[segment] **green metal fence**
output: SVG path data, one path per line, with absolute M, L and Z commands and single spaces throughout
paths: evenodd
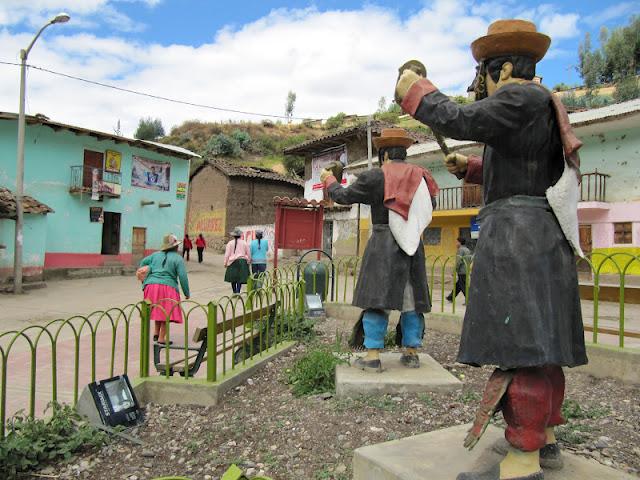
M 41 326 L 30 326 L 18 331 L 10 331 L 0 334 L 0 439 L 4 434 L 7 417 L 16 411 L 16 398 L 9 398 L 8 389 L 20 393 L 19 406 L 31 417 L 50 401 L 76 403 L 81 390 L 86 383 L 129 372 L 134 364 L 139 362 L 138 375 L 143 378 L 152 375 L 151 311 L 160 307 L 141 300 L 139 303 L 64 319 L 57 319 Z M 167 342 L 183 343 L 178 349 L 163 348 L 160 363 L 152 366 L 168 378 L 177 366 L 186 381 L 190 378 L 189 368 L 194 362 L 194 351 L 189 338 L 195 327 L 207 328 L 206 343 L 206 356 L 202 362 L 205 381 L 214 382 L 257 356 L 265 355 L 292 337 L 292 332 L 304 313 L 303 293 L 304 281 L 289 280 L 272 282 L 239 295 L 228 296 L 203 304 L 190 300 L 175 302 L 171 309 L 179 308 L 183 315 L 183 324 L 169 323 L 172 311 L 164 311 Z M 67 398 L 60 399 L 61 385 Z M 12 401 L 12 412 L 8 412 L 8 400 Z
M 584 258 L 578 258 L 577 263 L 580 279 L 580 286 L 585 322 L 585 330 L 591 333 L 592 343 L 600 343 L 602 334 L 617 336 L 618 347 L 625 347 L 625 340 L 631 338 L 635 339 L 640 338 L 640 313 L 629 313 L 630 305 L 640 304 L 640 256 L 619 252 L 607 254 L 595 251 Z M 457 282 L 456 255 L 426 255 L 427 279 L 434 312 L 457 314 L 460 310 L 460 299 L 454 297 L 450 303 L 445 300 Z M 328 271 L 333 271 L 333 277 L 326 277 L 324 288 L 327 297 L 331 302 L 351 303 L 361 263 L 360 257 L 343 257 L 330 262 L 322 260 L 327 266 Z M 284 267 L 266 274 L 265 278 L 274 279 L 280 278 L 295 279 L 298 270 L 302 271 L 305 265 Z M 468 273 L 466 277 L 465 296 L 468 292 L 473 269 L 473 261 L 463 259 Z M 628 327 L 629 319 L 637 324 Z M 316 285 L 315 277 L 310 283 Z M 604 306 L 607 311 L 605 315 L 602 311 Z M 605 319 L 610 325 L 603 325 Z

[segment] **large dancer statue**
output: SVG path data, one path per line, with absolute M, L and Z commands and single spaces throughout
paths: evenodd
M 537 32 L 533 23 L 521 20 L 500 20 L 490 25 L 488 34 L 473 42 L 471 50 L 479 65 L 475 82 L 476 102 L 462 106 L 450 100 L 429 81 L 406 69 L 397 80 L 396 91 L 404 110 L 439 133 L 456 139 L 481 141 L 486 145 L 482 158 L 451 153 L 445 160 L 449 171 L 470 182 L 483 184 L 485 205 L 480 214 L 480 229 L 458 357 L 459 362 L 475 366 L 492 365 L 498 366 L 489 380 L 475 422 L 465 442 L 468 447 L 475 445 L 494 412 L 501 408 L 507 425 L 505 437 L 510 446 L 503 461 L 484 472 L 461 473 L 457 480 L 493 480 L 502 479 L 539 480 L 545 478 L 541 467 L 560 468 L 563 462 L 552 428 L 562 423 L 561 410 L 565 389 L 563 368 L 587 364 L 576 269 L 572 247 L 581 256 L 577 238 L 577 196 L 580 141 L 573 135 L 566 112 L 559 101 L 546 89 L 533 81 L 536 63 L 543 58 L 550 44 L 550 38 Z
M 419 368 L 417 349 L 421 346 L 424 332 L 424 313 L 430 311 L 431 307 L 426 276 L 424 249 L 421 236 L 426 226 L 430 223 L 438 187 L 428 170 L 405 162 L 408 147 L 414 142 L 403 129 L 389 128 L 382 131 L 381 136 L 373 140 L 382 168 L 376 168 L 361 173 L 353 184 L 343 189 L 331 170 L 324 170 L 321 174 L 321 179 L 331 198 L 338 203 L 345 205 L 359 203 L 371 205 L 372 235 L 366 247 L 354 296 L 353 304 L 364 310 L 361 319 L 364 332 L 364 346 L 367 350 L 367 356 L 356 359 L 355 366 L 366 371 L 382 372 L 382 366 L 379 354 L 383 348 L 390 310 L 401 311 L 400 322 L 401 344 L 404 348 L 400 363 L 409 368 Z

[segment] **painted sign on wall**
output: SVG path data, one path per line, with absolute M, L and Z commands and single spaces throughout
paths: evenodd
M 160 162 L 133 155 L 133 165 L 132 170 L 131 185 L 138 187 L 161 191 L 169 191 L 170 173 L 171 164 L 167 162 Z
M 256 238 L 256 231 L 263 231 L 263 239 L 268 240 L 268 252 L 269 256 L 273 255 L 274 248 L 275 234 L 275 224 L 269 224 L 267 225 L 262 225 L 240 226 L 236 227 L 242 231 L 242 238 L 249 243 Z
M 179 182 L 177 183 L 176 192 L 176 198 L 181 200 L 185 199 L 186 195 L 187 183 L 185 182 Z
M 206 233 L 212 235 L 221 236 L 225 236 L 225 209 L 216 209 L 214 210 L 201 212 L 190 219 L 188 230 L 190 234 L 195 235 L 202 233 Z
M 336 161 L 340 161 L 345 167 L 348 163 L 346 144 L 341 146 L 325 151 L 312 157 L 311 164 L 311 178 L 305 182 L 305 190 L 304 195 L 306 199 L 311 200 L 315 199 L 319 201 L 323 199 L 323 186 L 320 180 L 320 175 L 323 169 L 330 163 Z M 346 183 L 346 178 L 343 178 L 343 183 Z
M 122 155 L 120 152 L 110 150 L 106 150 L 105 155 L 105 163 L 104 167 L 105 171 L 119 173 L 121 169 Z

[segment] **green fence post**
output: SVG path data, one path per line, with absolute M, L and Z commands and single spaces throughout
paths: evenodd
M 207 357 L 207 382 L 213 382 L 217 381 L 217 305 L 210 301 L 207 308 L 207 350 L 208 354 Z
M 141 328 L 140 351 L 140 377 L 144 378 L 149 376 L 149 341 L 150 319 L 150 304 L 145 300 L 141 305 Z
M 303 318 L 304 318 L 304 309 L 305 307 L 304 303 L 305 281 L 301 279 L 299 286 L 299 293 L 298 304 L 299 314 L 297 319 L 296 320 L 298 321 Z
M 255 289 L 255 279 L 253 278 L 253 274 L 252 274 L 248 276 L 247 285 L 247 304 L 250 310 L 254 309 L 253 308 L 253 295 L 252 293 Z

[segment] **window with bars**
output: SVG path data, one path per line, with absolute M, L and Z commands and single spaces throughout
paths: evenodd
M 426 245 L 440 245 L 441 241 L 441 235 L 442 231 L 441 227 L 429 227 L 424 231 L 423 238 L 423 243 Z
M 614 244 L 632 244 L 632 222 L 619 222 L 614 224 Z

